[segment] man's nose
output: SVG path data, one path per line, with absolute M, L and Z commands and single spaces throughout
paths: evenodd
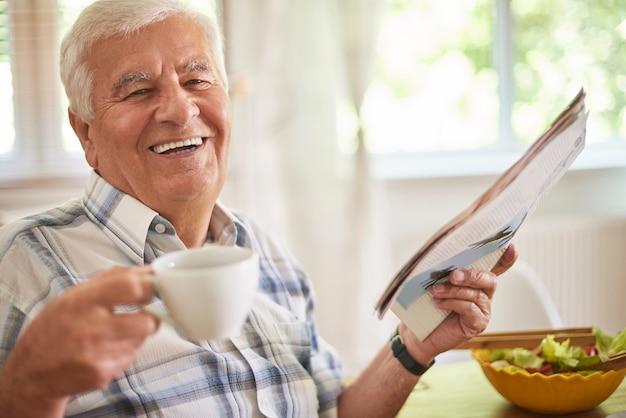
M 162 92 L 158 106 L 155 112 L 155 120 L 160 123 L 161 122 L 171 123 L 182 126 L 186 125 L 195 117 L 200 113 L 199 108 L 195 101 L 193 94 L 182 87 L 184 86 L 172 86 Z

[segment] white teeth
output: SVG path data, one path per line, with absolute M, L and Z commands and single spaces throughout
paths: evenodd
M 170 150 L 182 147 L 191 146 L 197 146 L 202 144 L 202 138 L 198 137 L 195 138 L 187 139 L 183 141 L 175 141 L 168 143 L 157 145 L 153 147 L 153 151 L 160 154 Z

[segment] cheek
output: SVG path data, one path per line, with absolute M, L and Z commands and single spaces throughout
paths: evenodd
M 230 134 L 231 116 L 231 111 L 229 99 L 225 91 L 221 89 L 218 91 L 216 90 L 204 103 L 201 112 L 203 114 L 219 129 L 221 134 L 226 138 L 229 138 Z
M 216 137 L 213 145 L 216 156 L 221 163 L 227 163 L 230 144 L 231 128 L 231 115 L 228 101 L 222 101 L 212 100 L 204 102 L 200 110 L 202 116 L 205 121 L 215 132 Z
M 223 126 L 226 131 L 230 131 L 231 119 L 231 113 L 230 104 L 226 99 L 217 109 L 218 116 L 217 116 L 221 121 Z
M 134 155 L 134 150 L 129 150 L 129 147 L 134 149 L 137 145 L 137 139 L 141 131 L 140 125 L 137 117 L 129 112 L 109 112 L 104 113 L 97 121 L 93 123 L 90 129 L 90 145 L 85 151 L 86 158 L 92 168 L 96 168 L 106 166 L 116 165 L 123 155 L 129 156 Z
M 100 127 L 100 145 L 114 154 L 118 154 L 121 149 L 135 148 L 138 144 L 139 139 L 146 125 L 145 117 L 142 112 L 137 112 L 132 109 L 127 109 L 122 111 L 110 112 L 102 116 L 102 123 Z
M 102 131 L 111 136 L 126 132 L 130 132 L 142 123 L 145 112 L 140 107 L 129 105 L 118 104 L 114 106 L 103 110 L 100 118 Z

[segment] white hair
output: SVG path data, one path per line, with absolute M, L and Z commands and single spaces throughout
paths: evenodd
M 223 38 L 215 13 L 196 10 L 179 0 L 97 0 L 83 10 L 63 40 L 60 53 L 60 73 L 70 105 L 70 110 L 85 121 L 92 121 L 94 116 L 92 101 L 93 78 L 87 64 L 87 58 L 91 47 L 100 39 L 121 34 L 126 35 L 137 31 L 146 26 L 163 20 L 171 15 L 182 15 L 196 22 L 205 33 L 210 46 L 213 60 L 224 88 L 229 89 L 225 65 L 223 46 Z

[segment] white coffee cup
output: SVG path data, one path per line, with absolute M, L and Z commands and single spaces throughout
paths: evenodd
M 148 277 L 154 284 L 167 309 L 167 314 L 157 312 L 149 305 L 144 308 L 169 324 L 182 329 L 188 338 L 200 340 L 213 340 L 226 338 L 235 335 L 241 328 L 247 317 L 258 286 L 259 276 L 259 256 L 248 248 L 211 245 L 207 245 L 203 247 L 173 252 L 162 255 L 151 263 L 155 275 Z

